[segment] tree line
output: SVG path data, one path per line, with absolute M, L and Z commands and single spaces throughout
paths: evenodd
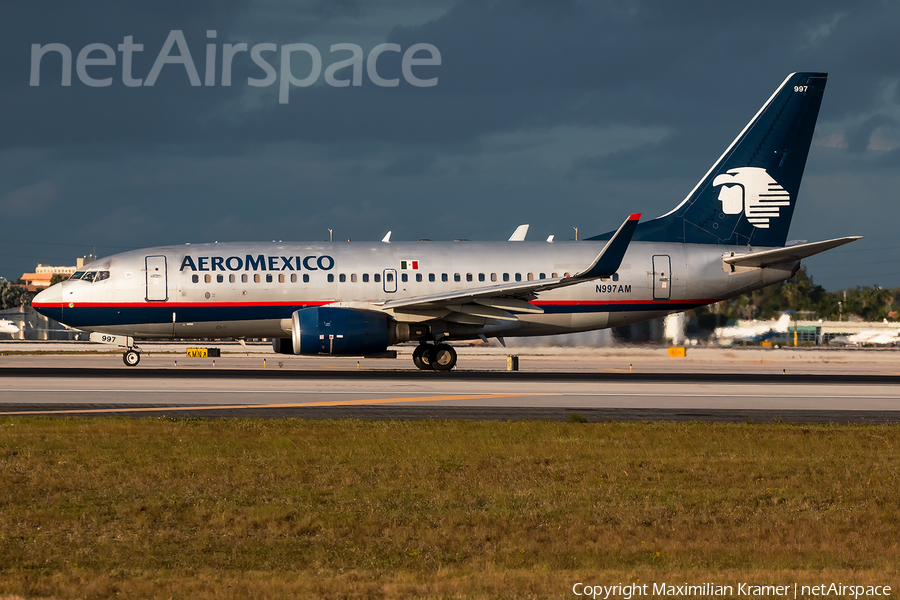
M 900 288 L 885 288 L 875 285 L 829 292 L 815 282 L 802 266 L 795 276 L 789 280 L 740 296 L 691 311 L 702 328 L 714 328 L 730 320 L 775 319 L 783 312 L 792 311 L 799 319 L 814 320 L 846 320 L 853 316 L 865 321 L 898 321 L 900 310 Z M 25 287 L 2 281 L 0 285 L 0 309 L 13 308 L 30 304 L 35 294 L 27 291 Z M 65 276 L 55 275 L 51 284 L 63 280 Z
M 799 320 L 847 320 L 851 318 L 872 322 L 897 321 L 900 314 L 900 288 L 885 288 L 877 285 L 869 286 L 859 286 L 833 292 L 826 291 L 824 287 L 815 284 L 804 266 L 789 280 L 740 296 L 692 311 L 702 329 L 724 325 L 729 320 L 775 319 L 783 312 L 792 311 Z

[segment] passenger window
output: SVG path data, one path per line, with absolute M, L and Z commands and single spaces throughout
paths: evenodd
M 443 282 L 448 282 L 449 280 L 448 274 L 444 273 L 441 276 L 442 283 Z
M 564 273 L 564 277 L 566 278 L 570 277 L 570 276 L 569 272 L 565 272 L 567 273 Z
M 368 275 L 367 273 L 362 275 L 362 282 L 369 282 L 369 273 Z
M 408 274 L 404 273 L 402 273 L 401 276 L 401 281 L 405 283 L 408 282 Z
M 423 276 L 421 273 L 417 273 L 416 276 L 416 282 L 422 282 L 423 280 Z
M 285 283 L 285 274 L 281 273 L 278 276 L 278 282 L 281 283 Z
M 248 275 L 246 274 L 242 274 L 241 278 L 241 282 L 244 283 L 248 283 Z
M 527 276 L 527 280 L 530 281 L 534 281 L 534 274 L 532 273 L 528 273 Z
M 546 279 L 546 274 L 544 273 L 540 273 L 539 275 L 539 279 L 542 279 L 540 280 Z
M 473 280 L 473 274 L 471 273 L 467 273 L 466 276 L 466 281 L 468 282 L 472 282 Z
M 230 274 L 229 277 L 229 283 L 235 283 L 236 281 L 236 277 L 234 274 Z
M 605 282 L 609 280 L 609 277 L 601 277 L 600 280 L 601 282 Z
M 522 281 L 522 276 L 520 273 L 516 273 L 515 276 L 515 281 Z
M 272 283 L 273 281 L 273 275 L 271 274 L 266 274 L 266 283 Z
M 434 282 L 436 281 L 436 277 L 434 273 L 430 273 L 428 277 L 429 281 L 430 282 Z
M 197 274 L 193 274 L 195 275 L 192 275 L 192 283 L 199 283 L 199 277 Z
M 377 273 L 373 275 L 373 280 L 376 284 L 377 283 L 381 281 L 381 275 Z
M 355 273 L 350 275 L 350 280 L 352 283 L 356 283 L 358 279 L 357 278 L 357 273 L 356 275 Z
M 551 277 L 555 279 L 556 278 L 558 278 L 558 273 L 555 272 L 551 274 Z
M 619 279 L 618 273 L 614 273 L 612 276 L 612 280 L 614 281 L 618 281 Z
M 390 283 L 394 281 L 394 273 L 389 271 L 390 272 L 385 273 L 385 282 Z
M 343 283 L 346 282 L 346 275 L 342 273 L 342 274 L 339 275 L 339 282 Z
M 506 282 L 510 281 L 510 277 L 508 273 L 504 273 L 503 276 L 503 281 Z
M 308 283 L 310 280 L 309 275 L 307 274 L 303 274 L 303 281 L 304 283 Z
M 204 277 L 205 284 L 206 283 L 211 283 L 211 276 L 210 274 L 206 274 Z
M 220 274 L 219 273 L 216 277 L 217 279 L 217 283 L 224 283 L 224 275 Z
M 499 279 L 498 278 L 496 273 L 491 273 L 490 278 L 491 282 L 495 282 Z
M 261 278 L 260 274 L 256 273 L 258 274 L 254 274 L 253 278 L 255 283 L 259 283 L 261 282 Z
M 454 276 L 454 282 L 460 282 L 461 280 L 461 276 L 459 273 L 455 273 Z
M 296 283 L 297 281 L 297 277 L 296 273 L 292 273 L 290 279 L 291 283 Z
M 329 283 L 333 283 L 334 281 L 334 275 L 332 274 L 328 274 L 327 276 L 327 280 Z
M 478 277 L 479 282 L 484 282 L 485 280 L 485 275 L 484 273 L 480 273 L 478 276 Z

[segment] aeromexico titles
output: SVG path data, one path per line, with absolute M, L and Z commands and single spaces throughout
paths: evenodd
M 135 339 L 272 337 L 275 352 L 292 354 L 371 355 L 399 342 L 418 341 L 412 360 L 421 369 L 450 370 L 458 361 L 450 341 L 493 337 L 532 336 L 577 332 L 633 323 L 713 303 L 792 277 L 802 259 L 860 238 L 851 237 L 785 246 L 827 77 L 824 73 L 791 73 L 682 202 L 666 215 L 640 223 L 638 214 L 630 215 L 617 230 L 577 242 L 508 242 L 320 243 L 225 243 L 158 247 L 128 252 L 97 260 L 68 280 L 42 291 L 32 303 L 39 312 L 70 326 L 92 332 L 92 339 L 125 347 L 124 363 L 135 366 L 141 357 Z

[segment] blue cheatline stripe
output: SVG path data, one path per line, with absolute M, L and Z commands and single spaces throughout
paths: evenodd
M 72 308 L 66 306 L 42 307 L 36 308 L 41 314 L 76 328 L 122 325 L 171 323 L 173 311 L 177 322 L 211 322 L 289 319 L 296 310 L 317 306 L 323 303 L 308 303 L 267 305 L 263 304 L 253 305 L 180 305 L 149 303 L 145 305 L 132 305 L 76 306 Z M 688 301 L 640 302 L 593 302 L 556 304 L 552 303 L 538 303 L 546 314 L 624 312 L 684 311 L 705 305 L 716 300 L 686 300 Z

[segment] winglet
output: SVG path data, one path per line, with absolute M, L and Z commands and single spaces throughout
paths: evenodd
M 593 279 L 610 276 L 617 271 L 627 250 L 640 219 L 642 213 L 635 213 L 630 215 L 614 234 L 588 268 L 574 275 L 574 278 L 583 279 Z

